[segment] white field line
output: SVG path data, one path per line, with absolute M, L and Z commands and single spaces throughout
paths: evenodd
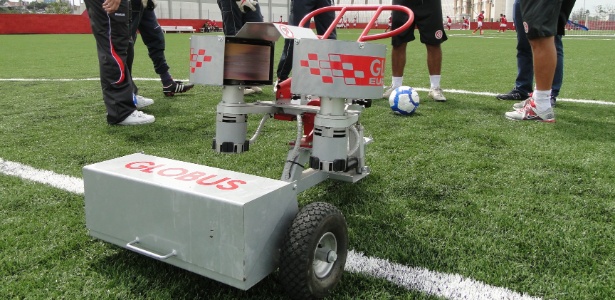
M 25 82 L 29 81 L 44 82 L 59 82 L 82 81 L 97 81 L 101 79 L 97 78 L 69 79 L 66 78 L 50 79 L 41 78 L 39 79 L 17 78 L 0 78 L 0 81 L 10 81 Z M 566 102 L 585 103 L 589 104 L 610 105 L 615 105 L 615 102 L 611 102 L 602 100 L 576 99 L 566 98 L 557 98 L 557 101 Z M 491 96 L 495 97 L 498 93 L 484 92 L 478 92 L 462 90 L 454 89 L 445 89 L 442 91 L 449 93 L 466 94 L 486 96 Z M 159 78 L 133 78 L 133 80 L 142 81 L 159 81 Z M 416 90 L 421 91 L 430 91 L 426 88 L 415 88 Z M 185 81 L 190 81 L 187 79 L 179 79 Z
M 394 284 L 409 290 L 414 290 L 433 295 L 450 299 L 462 299 L 466 300 L 485 299 L 500 299 L 504 300 L 527 299 L 540 299 L 515 292 L 505 288 L 492 286 L 457 274 L 450 274 L 435 272 L 422 268 L 405 266 L 400 264 L 393 263 L 383 259 L 365 256 L 361 253 L 349 250 L 345 271 L 359 273 L 378 278 L 384 279 Z M 0 173 L 21 178 L 27 180 L 45 184 L 76 194 L 84 194 L 84 184 L 83 179 L 60 174 L 45 170 L 39 170 L 19 163 L 8 161 L 0 158 Z

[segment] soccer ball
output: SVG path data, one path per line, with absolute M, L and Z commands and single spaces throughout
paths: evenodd
M 417 92 L 412 88 L 408 86 L 400 86 L 394 90 L 391 94 L 389 98 L 389 103 L 392 110 L 397 114 L 406 115 L 410 115 L 414 113 L 419 105 L 419 97 Z

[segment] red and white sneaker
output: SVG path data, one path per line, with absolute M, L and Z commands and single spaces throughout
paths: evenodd
M 553 109 L 550 107 L 543 111 L 537 111 L 535 103 L 532 97 L 524 102 L 526 102 L 524 107 L 520 109 L 513 111 L 505 113 L 506 118 L 511 120 L 520 121 L 524 120 L 546 122 L 551 123 L 555 123 L 555 115 Z

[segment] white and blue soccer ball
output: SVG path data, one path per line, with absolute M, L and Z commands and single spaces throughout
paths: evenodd
M 406 115 L 410 115 L 415 112 L 419 105 L 419 97 L 417 92 L 412 88 L 408 86 L 400 86 L 394 90 L 391 94 L 389 98 L 389 103 L 392 110 L 397 114 Z

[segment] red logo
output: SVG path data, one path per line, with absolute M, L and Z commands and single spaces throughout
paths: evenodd
M 309 74 L 321 77 L 322 83 L 329 84 L 339 84 L 357 86 L 382 86 L 383 82 L 384 68 L 385 59 L 380 57 L 337 54 L 329 53 L 326 57 L 320 58 L 317 53 L 308 53 L 307 59 L 300 60 L 300 66 L 309 69 Z
M 443 33 L 442 30 L 437 30 L 435 33 L 436 40 L 437 38 L 438 40 L 442 38 L 443 37 Z
M 206 56 L 205 54 L 206 50 L 204 49 L 198 49 L 191 48 L 190 51 L 190 73 L 195 73 L 196 69 L 197 69 L 202 67 L 204 62 L 209 62 L 212 60 L 212 56 Z
M 526 34 L 527 34 L 529 30 L 529 26 L 528 26 L 527 22 L 523 22 L 524 30 Z
M 242 180 L 229 178 L 230 177 L 222 177 L 216 174 L 210 174 L 200 171 L 193 171 L 183 168 L 167 166 L 163 164 L 157 165 L 153 162 L 131 162 L 125 165 L 125 168 L 133 170 L 138 170 L 145 173 L 152 173 L 159 176 L 173 178 L 180 181 L 193 181 L 198 184 L 204 186 L 213 186 L 221 190 L 235 190 L 241 185 L 247 184 L 247 182 Z
M 294 38 L 294 33 L 285 25 L 280 25 L 279 28 L 283 35 L 288 38 Z

